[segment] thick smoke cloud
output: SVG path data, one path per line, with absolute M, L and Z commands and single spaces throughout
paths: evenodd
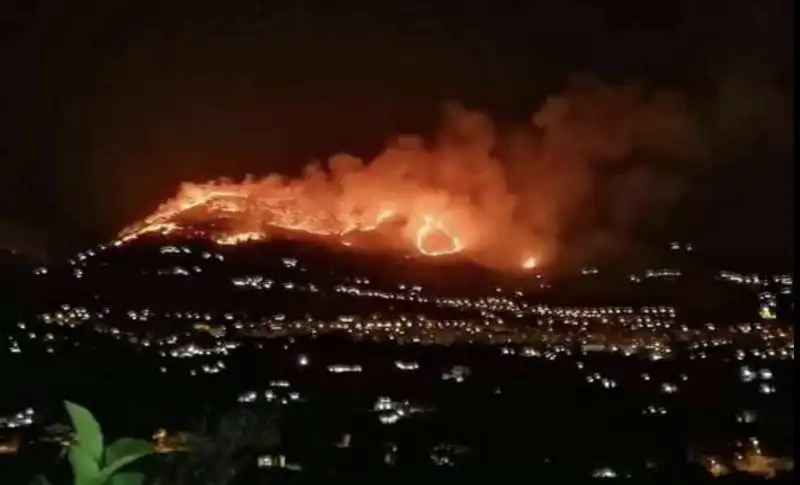
M 290 194 L 298 214 L 324 213 L 340 223 L 357 220 L 374 222 L 381 212 L 391 208 L 406 244 L 413 241 L 425 218 L 432 214 L 463 242 L 466 255 L 486 265 L 503 268 L 518 267 L 526 256 L 547 263 L 592 261 L 631 253 L 644 232 L 667 222 L 670 210 L 689 186 L 757 138 L 774 147 L 787 141 L 780 93 L 770 85 L 727 78 L 715 95 L 699 102 L 679 93 L 632 84 L 606 84 L 585 76 L 574 79 L 564 90 L 545 99 L 527 122 L 510 127 L 495 122 L 490 115 L 453 102 L 444 104 L 436 137 L 408 135 L 395 137 L 378 156 L 367 160 L 344 154 L 306 166 L 299 178 L 291 179 L 275 174 L 262 179 L 254 175 L 241 184 L 222 180 L 211 185 L 225 192 L 241 192 L 254 199 Z M 241 231 L 266 230 L 264 214 L 248 213 Z M 183 195 L 194 193 L 198 187 L 190 184 L 183 188 Z M 403 249 L 403 244 L 389 240 L 383 244 Z
M 701 162 L 704 152 L 699 129 L 685 99 L 679 94 L 661 91 L 649 92 L 636 85 L 611 86 L 584 79 L 558 94 L 547 98 L 526 125 L 500 130 L 488 115 L 449 102 L 443 109 L 441 131 L 434 143 L 427 148 L 415 138 L 402 139 L 370 163 L 343 164 L 341 157 L 331 160 L 331 173 L 345 181 L 342 194 L 346 199 L 362 190 L 374 190 L 376 198 L 386 191 L 404 191 L 407 199 L 437 210 L 463 211 L 463 221 L 458 230 L 471 245 L 486 248 L 480 258 L 487 263 L 509 264 L 505 259 L 531 248 L 541 260 L 575 256 L 598 257 L 629 248 L 632 232 L 643 218 L 672 203 L 680 193 L 681 185 Z
M 328 156 L 333 149 L 373 151 L 387 133 L 419 129 L 428 134 L 428 106 L 447 95 L 517 114 L 573 68 L 625 79 L 638 75 L 682 89 L 687 97 L 629 86 L 606 86 L 583 78 L 543 101 L 528 124 L 511 128 L 453 104 L 444 117 L 445 135 L 411 150 L 407 139 L 392 143 L 426 162 L 405 164 L 410 173 L 382 167 L 403 184 L 454 188 L 494 219 L 490 226 L 508 226 L 507 239 L 531 237 L 554 254 L 588 256 L 628 249 L 646 227 L 668 219 L 669 207 L 707 171 L 750 173 L 747 169 L 727 170 L 740 159 L 751 158 L 754 172 L 774 158 L 768 149 L 792 150 L 792 2 L 782 1 L 708 7 L 699 2 L 638 6 L 626 3 L 599 10 L 593 3 L 554 8 L 531 4 L 501 17 L 471 11 L 474 21 L 464 22 L 448 11 L 418 23 L 416 8 L 391 13 L 381 4 L 381 15 L 279 9 L 274 16 L 233 8 L 185 8 L 167 1 L 155 8 L 125 1 L 98 8 L 87 6 L 37 10 L 36 15 L 9 17 L 9 41 L 1 48 L 16 69 L 3 78 L 3 188 L 0 192 L 0 211 L 17 223 L 47 229 L 52 247 L 72 250 L 109 237 L 168 197 L 181 181 L 296 171 L 296 160 Z M 689 229 L 703 225 L 712 204 L 701 200 Z M 660 29 L 619 29 L 619 25 L 657 25 Z M 350 173 L 349 161 L 337 161 L 337 173 Z M 317 175 L 317 185 L 329 183 L 327 175 Z M 547 18 L 532 30 L 530 19 Z M 701 177 L 708 185 L 725 178 Z M 447 197 L 441 187 L 436 204 Z
M 704 149 L 700 128 L 684 97 L 677 93 L 662 91 L 648 91 L 637 85 L 605 85 L 583 78 L 558 95 L 549 97 L 532 118 L 532 127 L 527 133 L 526 150 L 515 150 L 512 173 L 521 202 L 518 220 L 536 233 L 545 235 L 556 249 L 570 249 L 571 257 L 599 256 L 630 249 L 633 232 L 645 218 L 659 217 L 658 211 L 675 201 L 688 177 L 703 165 Z
M 455 102 L 443 106 L 439 135 L 428 141 L 419 136 L 399 136 L 373 160 L 365 161 L 349 155 L 335 155 L 324 166 L 317 163 L 306 166 L 301 179 L 289 180 L 275 175 L 262 180 L 250 178 L 240 187 L 249 197 L 268 198 L 287 189 L 293 195 L 297 209 L 304 214 L 329 213 L 337 220 L 372 219 L 387 206 L 403 221 L 403 237 L 411 241 L 426 216 L 433 214 L 458 236 L 472 258 L 490 266 L 517 267 L 526 256 L 547 262 L 565 258 L 604 257 L 629 248 L 636 226 L 676 200 L 687 177 L 704 165 L 705 151 L 696 121 L 682 95 L 663 91 L 650 91 L 635 85 L 605 85 L 583 77 L 558 94 L 548 97 L 527 124 L 502 129 L 486 114 L 468 109 Z M 259 216 L 250 216 L 244 231 L 258 230 Z M 215 186 L 225 191 L 239 190 L 236 184 L 223 181 Z

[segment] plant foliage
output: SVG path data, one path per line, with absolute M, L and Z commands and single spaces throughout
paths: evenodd
M 144 475 L 139 472 L 124 470 L 126 466 L 154 452 L 154 447 L 148 442 L 131 438 L 121 438 L 104 449 L 104 441 L 101 427 L 92 414 L 85 407 L 66 401 L 65 406 L 75 432 L 75 437 L 68 450 L 67 455 L 74 475 L 74 485 L 142 485 L 145 479 Z M 50 485 L 45 476 L 36 476 L 30 485 Z

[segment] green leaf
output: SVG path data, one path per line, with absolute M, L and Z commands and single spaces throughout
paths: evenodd
M 76 432 L 76 441 L 90 458 L 98 464 L 102 458 L 103 446 L 103 438 L 101 428 L 91 413 L 85 408 L 66 400 L 65 406 Z
M 98 473 L 101 479 L 101 483 L 105 483 L 105 481 L 114 476 L 122 468 L 147 455 L 147 453 L 143 453 L 145 454 L 129 455 L 121 458 L 112 463 L 108 466 L 103 469 Z
M 130 471 L 128 472 L 124 472 L 118 473 L 113 476 L 108 483 L 108 485 L 143 485 L 145 480 L 145 475 L 139 472 Z
M 75 485 L 97 485 L 101 484 L 99 466 L 97 462 L 93 460 L 89 453 L 77 443 L 69 448 L 68 458 L 72 468 L 75 481 Z
M 130 438 L 120 438 L 107 447 L 105 454 L 105 464 L 107 466 L 125 457 L 134 455 L 138 457 L 154 453 L 155 447 L 149 442 L 142 440 Z
M 106 455 L 106 466 L 101 472 L 101 478 L 104 480 L 111 478 L 123 467 L 147 455 L 154 453 L 154 446 L 148 442 L 141 440 L 129 438 L 121 438 L 113 443 L 107 450 Z
M 49 482 L 44 475 L 37 475 L 31 480 L 30 485 L 50 485 Z

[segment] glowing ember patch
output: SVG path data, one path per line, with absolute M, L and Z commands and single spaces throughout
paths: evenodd
M 363 200 L 346 201 L 310 195 L 303 186 L 281 181 L 274 183 L 266 181 L 234 183 L 226 181 L 183 185 L 177 197 L 163 204 L 153 214 L 122 231 L 114 243 L 119 247 L 147 234 L 204 237 L 220 245 L 238 245 L 291 234 L 295 237 L 310 237 L 356 250 L 381 250 L 409 252 L 430 258 L 461 254 L 475 261 L 488 254 L 493 266 L 529 270 L 538 266 L 540 261 L 523 252 L 524 258 L 514 261 L 513 254 L 519 254 L 511 242 L 506 253 L 487 252 L 478 254 L 481 237 L 497 238 L 494 234 L 485 235 L 482 217 L 462 207 L 443 204 L 433 196 L 408 198 L 392 193 L 371 193 Z M 431 203 L 442 207 L 437 210 L 430 210 Z M 421 214 L 420 207 L 428 206 Z
M 214 240 L 217 244 L 226 245 L 233 245 L 261 240 L 265 238 L 264 234 L 257 232 L 245 232 L 241 233 L 238 233 L 226 236 L 222 236 Z
M 457 253 L 464 249 L 459 237 L 450 234 L 432 215 L 425 215 L 423 224 L 417 231 L 416 243 L 418 251 L 427 256 L 440 256 Z
M 146 234 L 169 234 L 184 228 L 174 221 L 184 221 L 189 228 L 192 223 L 211 223 L 212 229 L 201 232 L 220 245 L 233 245 L 266 239 L 275 230 L 279 230 L 324 237 L 336 237 L 343 246 L 352 246 L 353 242 L 340 238 L 351 234 L 377 231 L 394 219 L 407 226 L 417 219 L 419 226 L 410 228 L 415 237 L 410 243 L 421 254 L 427 256 L 439 256 L 461 252 L 465 248 L 461 238 L 442 225 L 440 218 L 432 214 L 426 214 L 422 218 L 414 217 L 413 212 L 399 212 L 397 203 L 379 203 L 377 211 L 362 210 L 358 207 L 347 210 L 305 199 L 290 186 L 279 186 L 270 191 L 257 191 L 245 183 L 211 183 L 204 185 L 186 184 L 178 196 L 164 204 L 152 215 L 122 231 L 115 244 L 124 244 Z M 265 229 L 257 231 L 247 228 L 257 227 Z M 219 229 L 217 224 L 222 224 L 226 229 Z
M 647 159 L 692 161 L 703 152 L 696 121 L 680 94 L 642 89 L 634 84 L 607 85 L 591 82 L 549 95 L 527 125 L 506 128 L 495 124 L 487 113 L 473 111 L 449 102 L 442 111 L 440 130 L 435 137 L 398 136 L 370 161 L 339 153 L 326 162 L 304 166 L 301 177 L 291 178 L 275 174 L 236 182 L 226 179 L 203 183 L 183 183 L 177 195 L 143 220 L 122 231 L 113 243 L 123 245 L 145 234 L 220 240 L 233 244 L 251 239 L 241 235 L 256 232 L 267 238 L 288 236 L 292 239 L 312 238 L 319 243 L 341 247 L 345 239 L 353 243 L 353 249 L 439 256 L 454 253 L 482 265 L 517 272 L 551 266 L 568 248 L 560 236 L 575 230 L 590 231 L 575 241 L 607 241 L 608 237 L 596 238 L 595 228 L 611 229 L 594 218 L 608 213 L 615 221 L 620 208 L 626 228 L 639 221 L 647 207 L 667 203 L 659 170 L 644 165 L 628 170 L 632 155 Z M 614 190 L 597 190 L 608 185 L 608 177 L 592 175 L 613 171 Z M 591 243 L 584 250 L 604 254 L 608 245 Z M 596 211 L 582 210 L 587 203 L 602 208 Z M 683 176 L 683 169 L 667 176 Z M 598 163 L 610 170 L 595 170 Z

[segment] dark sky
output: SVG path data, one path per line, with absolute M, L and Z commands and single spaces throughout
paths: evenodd
M 763 96 L 778 105 L 791 106 L 793 11 L 791 0 L 615 1 L 374 2 L 370 8 L 337 9 L 319 2 L 238 1 L 166 1 L 120 0 L 55 2 L 26 0 L 5 2 L 0 7 L 0 55 L 4 65 L 0 87 L 0 155 L 2 162 L 0 217 L 8 225 L 40 229 L 55 247 L 107 237 L 172 194 L 180 181 L 297 170 L 299 162 L 341 151 L 369 154 L 379 148 L 390 134 L 430 129 L 442 100 L 457 99 L 489 111 L 499 119 L 525 120 L 548 93 L 557 89 L 574 73 L 592 73 L 609 80 L 640 80 L 684 91 L 710 106 L 723 86 L 756 86 L 755 103 Z M 792 148 L 756 134 L 696 183 L 673 214 L 672 231 L 734 255 L 790 255 L 793 229 Z M 757 132 L 767 123 L 778 123 L 776 130 L 790 130 L 787 120 L 750 120 Z

